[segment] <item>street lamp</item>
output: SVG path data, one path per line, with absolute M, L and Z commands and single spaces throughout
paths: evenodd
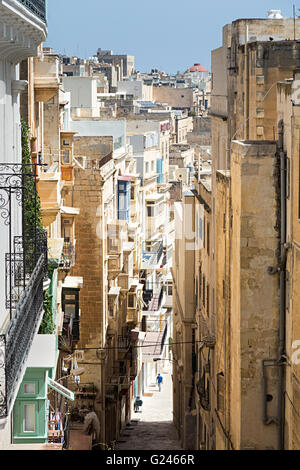
M 174 359 L 170 359 L 158 358 L 153 358 L 154 363 L 155 362 L 163 360 L 161 361 L 169 361 L 173 363 L 177 364 L 178 367 L 181 368 L 183 367 L 183 364 L 181 359 L 178 360 L 178 361 Z
M 56 380 L 56 382 L 60 382 L 59 381 L 72 376 L 73 377 L 79 376 L 83 374 L 85 371 L 85 369 L 81 367 L 82 368 L 71 369 L 69 374 L 65 376 L 63 376 Z
M 162 358 L 153 358 L 154 363 L 155 362 L 162 361 L 168 361 L 172 362 L 177 363 L 177 361 L 172 359 Z

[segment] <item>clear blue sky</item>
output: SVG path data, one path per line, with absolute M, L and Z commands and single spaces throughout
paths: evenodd
M 239 18 L 266 18 L 268 9 L 281 9 L 283 16 L 293 17 L 293 3 L 300 9 L 300 3 L 295 0 L 251 0 L 246 2 L 242 0 L 90 0 L 48 0 L 48 37 L 46 45 L 54 48 L 55 52 L 78 56 L 84 58 L 95 54 L 98 48 L 113 50 L 114 53 L 127 53 L 135 56 L 136 70 L 147 72 L 154 68 L 173 73 L 185 70 L 195 63 L 199 63 L 210 69 L 210 52 L 221 45 L 222 26 Z

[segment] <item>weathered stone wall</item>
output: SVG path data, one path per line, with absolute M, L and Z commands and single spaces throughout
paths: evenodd
M 160 87 L 155 86 L 153 89 L 153 100 L 160 103 L 168 103 L 170 107 L 179 108 L 193 108 L 194 104 L 193 95 L 194 93 L 192 88 L 187 88 L 181 89 L 172 87 L 168 87 L 164 86 Z
M 215 202 L 216 206 L 215 219 L 215 263 L 216 275 L 215 279 L 216 323 L 216 344 L 215 348 L 214 381 L 216 385 L 214 391 L 216 408 L 222 424 L 222 427 L 217 419 L 216 424 L 216 449 L 220 450 L 231 449 L 230 444 L 227 440 L 224 433 L 223 428 L 231 435 L 231 430 L 229 417 L 231 408 L 230 403 L 230 374 L 231 358 L 229 349 L 230 343 L 230 251 L 230 221 L 231 217 L 230 194 L 230 187 L 231 183 L 229 171 L 218 171 L 216 174 L 216 191 Z M 239 401 L 235 403 L 235 411 L 239 413 L 240 404 Z M 235 385 L 238 392 L 240 386 L 238 381 Z M 221 381 L 223 381 L 223 390 L 221 387 Z
M 232 213 L 231 292 L 231 362 L 232 366 L 231 385 L 231 416 L 232 436 L 238 448 L 255 448 L 259 449 L 272 448 L 276 449 L 277 426 L 273 423 L 267 426 L 262 421 L 262 360 L 276 358 L 278 347 L 279 310 L 279 276 L 268 274 L 268 266 L 277 266 L 278 262 L 279 225 L 278 216 L 278 166 L 275 144 L 266 142 L 252 142 L 238 143 L 234 142 L 232 148 Z M 278 368 L 268 368 L 267 374 L 268 378 L 267 393 L 271 398 L 268 405 L 268 416 L 276 416 Z M 240 412 L 236 411 L 236 403 L 240 403 Z M 239 382 L 241 388 L 236 387 Z

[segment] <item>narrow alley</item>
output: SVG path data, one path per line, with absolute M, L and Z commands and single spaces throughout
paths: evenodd
M 122 432 L 116 446 L 116 450 L 181 450 L 181 446 L 178 440 L 177 433 L 172 421 L 172 384 L 171 371 L 166 372 L 162 372 L 163 379 L 163 383 L 161 392 L 158 391 L 158 386 L 154 383 L 150 383 L 148 388 L 145 392 L 146 396 L 141 397 L 143 402 L 141 409 L 137 412 L 132 411 L 132 419 L 130 424 Z

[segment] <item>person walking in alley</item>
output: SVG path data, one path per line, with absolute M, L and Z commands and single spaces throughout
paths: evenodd
M 156 379 L 156 381 L 158 385 L 159 391 L 161 391 L 161 385 L 163 381 L 163 379 L 161 375 L 159 373 Z
M 141 399 L 140 400 L 140 396 L 137 396 L 135 401 L 134 404 L 134 412 L 138 412 L 139 411 L 139 407 L 142 406 L 143 403 Z

